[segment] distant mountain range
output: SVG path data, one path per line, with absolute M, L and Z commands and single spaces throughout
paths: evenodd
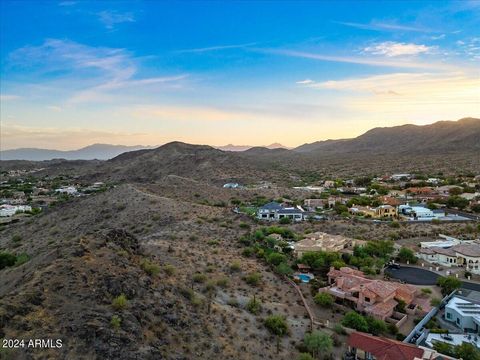
M 245 151 L 259 146 L 245 145 L 239 145 L 227 144 L 229 145 L 215 147 L 218 149 L 225 151 Z M 270 149 L 289 149 L 289 148 L 279 143 L 273 143 L 267 146 L 261 146 L 259 147 Z
M 95 144 L 76 150 L 67 151 L 32 148 L 23 148 L 1 151 L 0 154 L 0 160 L 22 160 L 39 161 L 56 159 L 75 160 L 91 160 L 95 159 L 102 160 L 107 160 L 117 156 L 125 152 L 147 149 L 152 147 L 138 145 L 136 146 L 115 145 L 105 144 Z
M 264 161 L 280 161 L 285 158 L 289 158 L 296 162 L 301 158 L 316 159 L 338 157 L 379 156 L 409 156 L 471 153 L 480 152 L 480 119 L 474 118 L 464 118 L 457 121 L 440 121 L 433 124 L 421 126 L 415 125 L 405 125 L 390 127 L 374 128 L 355 138 L 347 139 L 318 141 L 290 149 L 278 143 L 274 143 L 267 146 L 229 145 L 207 148 L 220 150 L 226 152 L 236 152 L 249 158 L 256 157 Z M 114 158 L 123 153 L 132 153 L 128 155 L 137 156 L 136 150 L 143 154 L 152 151 L 155 147 L 141 146 L 131 146 L 100 144 L 95 144 L 77 150 L 67 151 L 21 148 L 23 149 L 7 150 L 0 152 L 0 160 L 25 160 L 38 161 L 55 159 L 78 160 L 106 160 Z M 169 144 L 158 147 L 159 151 Z

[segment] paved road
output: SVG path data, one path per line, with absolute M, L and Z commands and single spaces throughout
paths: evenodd
M 391 268 L 384 270 L 390 277 L 404 281 L 409 284 L 418 285 L 435 285 L 438 277 L 442 276 L 432 271 L 423 269 L 403 266 L 399 269 L 395 269 Z M 462 288 L 478 291 L 480 292 L 480 283 L 475 283 L 463 281 L 462 284 Z
M 390 268 L 385 270 L 385 271 L 390 277 L 404 281 L 409 284 L 418 285 L 435 285 L 439 276 L 438 274 L 427 270 L 411 267 L 405 267 L 403 266 L 399 269 Z

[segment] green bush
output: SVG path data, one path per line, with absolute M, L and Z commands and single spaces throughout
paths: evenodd
M 361 315 L 354 311 L 349 311 L 344 317 L 341 322 L 343 326 L 357 330 L 363 332 L 368 332 L 369 328 L 368 324 L 365 318 Z
M 169 264 L 168 264 L 163 267 L 163 271 L 168 275 L 170 276 L 174 274 L 176 271 L 176 269 L 173 265 Z
M 283 336 L 287 334 L 288 332 L 288 326 L 284 317 L 280 315 L 270 315 L 265 319 L 264 324 L 267 329 L 273 334 L 279 336 Z
M 199 273 L 195 273 L 192 278 L 194 282 L 199 283 L 203 283 L 207 280 L 207 276 L 205 274 Z
M 260 312 L 262 308 L 261 304 L 254 296 L 246 305 L 246 310 L 255 315 L 258 315 Z
M 315 358 L 322 354 L 323 356 L 327 355 L 331 352 L 333 345 L 333 341 L 329 334 L 315 329 L 312 333 L 307 333 L 304 338 L 304 344 L 306 348 L 312 355 Z
M 315 303 L 323 307 L 328 308 L 332 306 L 334 302 L 334 300 L 333 296 L 328 293 L 324 292 L 319 292 L 319 293 L 315 295 L 314 300 Z
M 121 318 L 117 315 L 113 315 L 110 322 L 111 326 L 115 329 L 119 329 L 121 325 Z
M 249 274 L 245 277 L 245 281 L 250 285 L 256 286 L 257 285 L 260 283 L 262 276 L 261 274 L 257 272 L 254 272 Z
M 124 310 L 128 305 L 128 300 L 124 294 L 122 294 L 113 299 L 112 304 L 115 310 Z
M 232 262 L 230 266 L 230 269 L 232 272 L 236 272 L 241 270 L 241 266 L 240 262 L 236 261 Z
M 16 256 L 15 266 L 19 266 L 29 261 L 30 260 L 30 256 L 27 254 L 26 253 L 22 253 L 22 254 Z
M 8 267 L 14 266 L 16 262 L 16 256 L 12 254 L 5 252 L 0 252 L 0 270 L 5 268 Z
M 141 268 L 149 275 L 151 276 L 155 276 L 159 274 L 160 270 L 161 270 L 159 265 L 156 264 L 147 259 L 144 259 L 140 264 Z

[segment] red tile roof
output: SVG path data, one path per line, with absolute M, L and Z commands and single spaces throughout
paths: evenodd
M 354 332 L 349 336 L 348 345 L 354 348 L 357 348 L 370 353 L 374 355 L 377 360 L 413 360 L 416 358 L 422 358 L 424 351 L 416 346 L 381 337 L 377 337 L 367 334 L 358 332 Z

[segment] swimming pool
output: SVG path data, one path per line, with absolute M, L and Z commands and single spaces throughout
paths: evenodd
M 298 274 L 294 277 L 296 277 L 304 283 L 308 283 L 310 280 L 314 278 L 313 275 L 305 274 Z

